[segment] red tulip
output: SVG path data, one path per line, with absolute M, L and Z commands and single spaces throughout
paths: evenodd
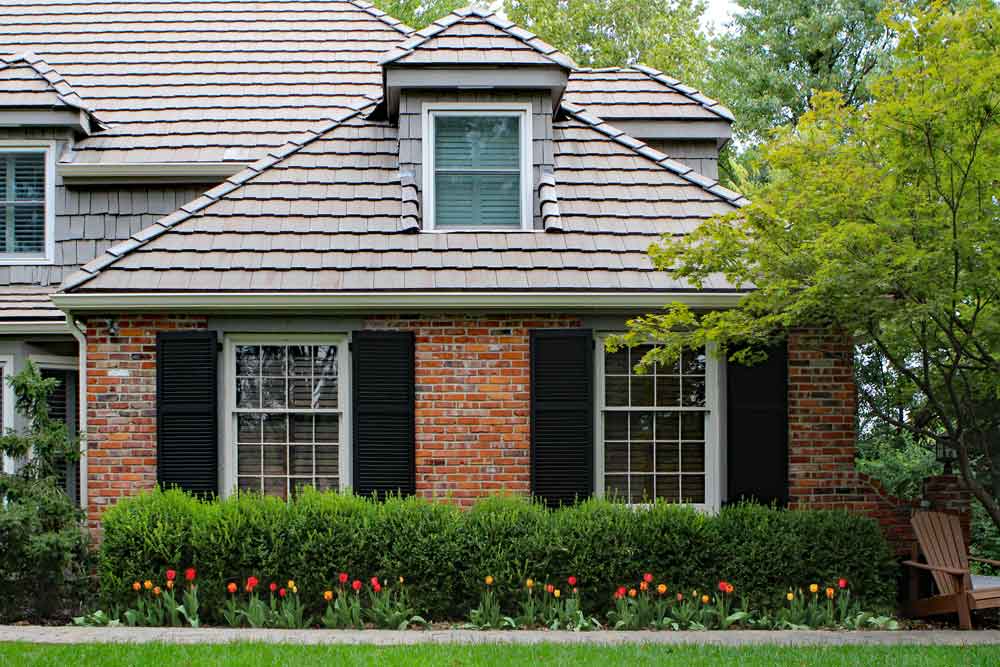
M 269 586 L 269 589 L 272 593 L 276 591 L 277 589 L 278 588 L 276 583 L 272 582 Z
M 259 580 L 254 576 L 250 576 L 247 580 L 246 587 L 247 592 L 253 592 L 254 588 L 259 584 Z
M 340 584 L 346 584 L 349 578 L 349 575 L 345 572 L 341 572 L 338 577 Z
M 196 576 L 196 570 L 193 568 L 187 568 L 185 571 L 185 579 L 189 582 L 195 581 Z
M 840 578 L 838 581 L 838 587 L 843 590 L 847 588 L 848 586 L 848 581 L 844 578 Z
M 626 589 L 623 585 L 617 589 L 616 594 L 617 597 L 623 597 L 626 593 Z
M 362 587 L 362 582 L 359 580 L 354 580 L 351 585 L 353 590 L 355 591 L 359 591 Z
M 574 576 L 569 576 L 567 580 L 569 585 L 572 586 L 576 586 L 577 582 L 577 578 Z
M 279 597 L 283 598 L 286 597 L 287 592 L 285 588 L 280 588 L 278 592 Z
M 378 581 L 377 577 L 373 577 L 369 580 L 373 588 L 379 585 L 379 581 Z
M 166 580 L 169 581 L 174 581 L 176 578 L 176 571 L 172 569 L 168 569 L 166 572 Z
M 552 584 L 547 584 L 545 588 L 548 593 L 553 593 L 556 587 Z
M 726 593 L 728 592 L 729 584 L 725 581 L 720 581 L 718 585 L 718 590 L 721 592 Z
M 372 585 L 373 589 L 376 594 L 380 593 L 382 588 L 380 584 L 377 580 L 373 580 L 373 584 Z
M 648 584 L 653 582 L 653 576 L 651 573 L 647 573 L 643 575 L 643 581 L 647 583 Z

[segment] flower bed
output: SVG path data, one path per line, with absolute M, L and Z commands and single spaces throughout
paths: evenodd
M 568 627 L 722 627 L 733 614 L 747 614 L 727 622 L 751 627 L 843 626 L 847 615 L 892 608 L 896 572 L 879 528 L 868 518 L 832 511 L 789 511 L 746 505 L 727 508 L 715 516 L 661 503 L 638 511 L 598 499 L 552 511 L 517 498 L 490 498 L 463 512 L 450 505 L 413 498 L 377 502 L 348 495 L 308 492 L 290 503 L 251 495 L 207 503 L 176 492 L 158 492 L 121 502 L 106 513 L 100 556 L 100 573 L 105 609 L 135 609 L 137 596 L 152 597 L 146 587 L 133 591 L 134 582 L 165 583 L 165 572 L 184 562 L 198 569 L 201 620 L 209 623 L 254 626 L 401 627 L 433 620 L 465 621 L 479 627 L 523 626 Z M 848 604 L 840 615 L 823 615 L 825 608 Z M 799 582 L 817 582 L 815 591 L 798 592 Z M 836 585 L 841 577 L 851 582 L 850 596 Z M 697 593 L 711 587 L 708 603 Z M 834 598 L 826 598 L 825 589 L 834 588 Z

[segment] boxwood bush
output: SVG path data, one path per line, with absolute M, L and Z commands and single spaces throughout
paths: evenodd
M 380 502 L 347 494 L 306 492 L 291 502 L 248 494 L 219 501 L 203 501 L 176 491 L 158 491 L 121 501 L 104 514 L 99 571 L 106 604 L 128 603 L 133 580 L 160 579 L 167 568 L 196 567 L 206 620 L 222 605 L 226 583 L 255 575 L 265 582 L 295 579 L 307 602 L 320 611 L 322 591 L 334 586 L 340 571 L 365 580 L 372 576 L 394 580 L 403 575 L 417 609 L 433 620 L 462 618 L 477 603 L 484 576 L 493 575 L 500 598 L 508 608 L 527 576 L 542 582 L 578 577 L 585 606 L 594 612 L 605 609 L 616 586 L 636 582 L 649 571 L 678 591 L 703 590 L 724 579 L 734 584 L 739 595 L 761 612 L 781 605 L 786 590 L 816 582 L 826 586 L 845 576 L 866 609 L 889 609 L 894 603 L 896 570 L 887 544 L 874 520 L 840 511 L 792 511 L 746 504 L 727 507 L 715 516 L 662 502 L 640 510 L 597 499 L 553 510 L 520 498 L 490 497 L 466 510 L 418 498 L 393 498 Z

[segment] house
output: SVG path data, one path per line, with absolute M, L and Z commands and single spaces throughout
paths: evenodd
M 583 70 L 547 43 L 489 10 L 462 9 L 416 32 L 360 0 L 303 0 L 58 3 L 12 0 L 0 31 L 0 181 L 6 182 L 0 363 L 8 374 L 32 358 L 64 380 L 66 418 L 87 435 L 80 471 L 66 476 L 95 527 L 103 510 L 120 498 L 161 484 L 225 496 L 241 489 L 288 497 L 305 485 L 365 493 L 401 491 L 463 503 L 502 489 L 560 503 L 596 494 L 637 502 L 656 497 L 712 510 L 744 496 L 801 507 L 841 507 L 875 514 L 890 531 L 906 531 L 908 510 L 854 470 L 855 406 L 851 340 L 835 331 L 797 331 L 759 367 L 736 366 L 703 351 L 645 376 L 631 370 L 642 349 L 608 354 L 601 341 L 632 317 L 676 300 L 704 309 L 731 307 L 744 292 L 720 278 L 702 291 L 651 265 L 646 249 L 663 234 L 684 234 L 709 217 L 734 210 L 747 200 L 717 183 L 718 150 L 730 139 L 732 116 L 721 104 L 655 70 L 640 66 Z M 11 400 L 4 398 L 5 425 L 12 424 Z

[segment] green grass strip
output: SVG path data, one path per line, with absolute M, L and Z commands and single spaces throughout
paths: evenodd
M 691 667 L 710 666 L 771 667 L 785 665 L 800 667 L 882 667 L 995 666 L 1000 664 L 1000 647 L 881 646 L 797 647 L 761 646 L 729 647 L 707 646 L 671 646 L 640 644 L 613 647 L 585 645 L 447 645 L 425 644 L 410 646 L 334 645 L 317 646 L 247 643 L 220 645 L 109 644 L 43 645 L 20 643 L 0 643 L 0 666 L 51 666 L 86 665 L 90 667 L 219 667 L 223 666 L 262 667 L 360 666 L 385 667 L 414 665 L 424 667 L 531 665 L 538 667 L 590 665 L 640 667 Z

